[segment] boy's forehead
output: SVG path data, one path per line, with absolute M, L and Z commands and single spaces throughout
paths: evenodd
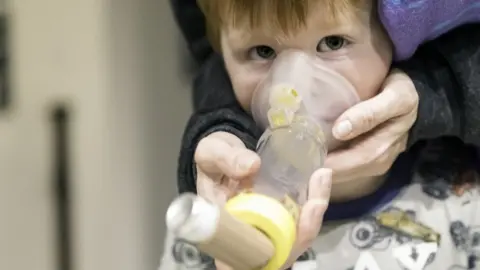
M 348 11 L 336 16 L 332 16 L 331 11 L 320 4 L 313 8 L 309 11 L 305 18 L 304 24 L 298 25 L 285 29 L 279 21 L 282 18 L 277 18 L 272 14 L 270 18 L 266 18 L 255 25 L 247 20 L 240 20 L 235 23 L 230 23 L 223 26 L 223 34 L 230 39 L 245 41 L 248 39 L 261 39 L 263 38 L 276 39 L 280 44 L 282 39 L 288 38 L 296 35 L 305 30 L 314 29 L 320 31 L 351 30 L 362 27 L 366 24 L 370 23 L 369 14 L 369 10 L 365 9 L 354 9 L 353 7 Z

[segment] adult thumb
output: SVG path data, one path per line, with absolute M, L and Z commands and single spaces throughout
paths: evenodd
M 302 209 L 298 225 L 298 234 L 297 241 L 300 247 L 307 248 L 317 236 L 322 224 L 324 213 L 326 212 L 330 198 L 332 179 L 332 169 L 323 168 L 316 171 L 312 176 L 310 181 L 307 201 L 302 208 Z
M 399 89 L 398 81 L 392 80 L 392 82 L 386 85 L 384 89 L 377 95 L 368 100 L 359 103 L 345 111 L 337 120 L 334 125 L 332 132 L 336 139 L 341 140 L 350 140 L 373 129 L 379 125 L 391 119 L 409 113 L 415 106 L 416 102 L 415 95 L 411 94 L 409 90 L 402 91 Z

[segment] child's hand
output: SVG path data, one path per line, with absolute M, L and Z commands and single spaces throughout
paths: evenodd
M 323 216 L 327 208 L 330 198 L 332 178 L 332 171 L 329 169 L 319 169 L 311 177 L 309 185 L 308 197 L 306 202 L 302 207 L 297 229 L 297 238 L 289 259 L 282 269 L 286 269 L 292 266 L 295 262 L 312 244 L 317 237 L 321 228 L 323 220 Z M 216 260 L 216 265 L 218 270 L 233 270 L 232 268 Z
M 215 203 L 223 205 L 229 198 L 235 194 L 239 187 L 248 187 L 251 183 L 250 179 L 258 170 L 260 166 L 260 158 L 256 153 L 246 148 L 244 144 L 238 137 L 226 132 L 215 132 L 204 138 L 200 141 L 197 147 L 194 158 L 196 163 L 197 177 L 196 181 L 197 187 L 197 193 L 201 196 Z

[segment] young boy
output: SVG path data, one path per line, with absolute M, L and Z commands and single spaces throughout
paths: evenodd
M 387 177 L 382 177 L 383 185 L 374 192 L 364 192 L 372 185 L 377 185 L 378 179 L 362 179 L 361 185 L 348 195 L 355 199 L 344 202 L 331 204 L 327 221 L 312 248 L 302 259 L 316 263 L 312 268 L 302 268 L 302 263 L 295 264 L 293 269 L 424 269 L 427 265 L 432 269 L 475 269 L 475 250 L 478 238 L 474 226 L 480 222 L 476 209 L 478 193 L 475 189 L 458 198 L 446 186 L 440 187 L 440 193 L 445 194 L 442 198 L 435 197 L 438 192 L 425 192 L 425 184 L 419 178 L 414 181 L 405 180 L 411 178 L 412 153 L 401 157 Z M 375 95 L 389 72 L 392 54 L 390 41 L 376 18 L 373 3 L 369 1 L 301 1 L 289 7 L 281 6 L 282 1 L 251 1 L 249 5 L 229 7 L 232 1 L 211 1 L 204 8 L 210 27 L 212 40 L 222 52 L 237 100 L 244 110 L 248 111 L 253 90 L 268 71 L 268 67 L 282 51 L 293 49 L 315 54 L 327 65 L 348 79 L 362 99 L 367 99 Z M 203 257 L 195 256 L 197 251 L 187 243 L 177 242 L 167 253 L 172 252 L 177 262 L 175 266 L 190 269 L 214 269 L 210 263 L 201 266 Z M 253 138 L 242 138 L 248 145 L 254 145 L 258 135 L 252 124 Z M 166 258 L 162 269 L 175 269 Z M 359 213 L 366 214 L 356 221 L 350 219 L 358 217 Z

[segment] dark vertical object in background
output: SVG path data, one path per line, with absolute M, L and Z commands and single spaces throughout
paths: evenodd
M 72 270 L 71 253 L 70 209 L 71 211 L 70 205 L 69 158 L 69 117 L 67 109 L 63 106 L 58 106 L 54 108 L 52 117 L 54 140 L 54 170 L 53 172 L 56 197 L 57 233 L 57 242 L 58 270 Z
M 0 17 L 0 110 L 5 108 L 9 104 L 10 94 L 9 84 L 8 82 L 9 78 L 8 51 L 8 32 L 7 17 L 4 15 Z

